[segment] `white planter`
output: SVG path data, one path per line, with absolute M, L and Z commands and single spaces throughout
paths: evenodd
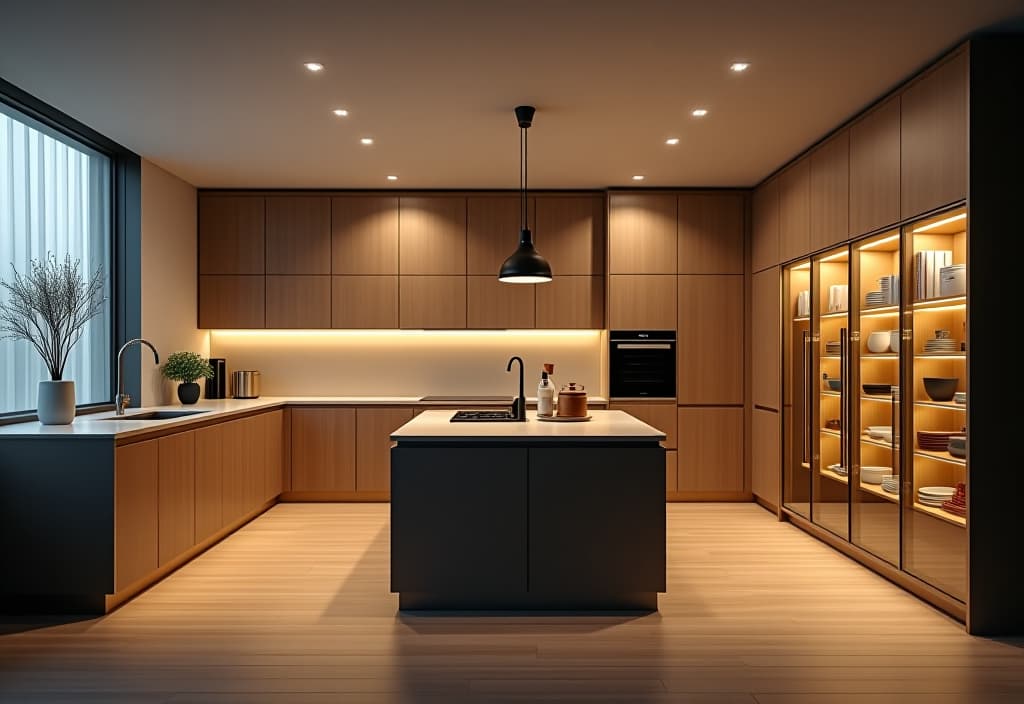
M 74 381 L 68 380 L 45 380 L 38 383 L 37 413 L 40 423 L 47 425 L 56 425 L 69 424 L 73 422 L 76 410 Z

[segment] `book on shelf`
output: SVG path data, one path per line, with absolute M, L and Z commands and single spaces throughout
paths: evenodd
M 923 250 L 915 253 L 914 264 L 915 272 L 915 300 L 923 300 L 938 297 L 941 289 L 941 269 L 952 264 L 952 250 Z

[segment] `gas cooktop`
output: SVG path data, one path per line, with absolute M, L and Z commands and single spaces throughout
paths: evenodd
M 459 410 L 451 417 L 450 422 L 516 422 L 518 419 L 508 410 Z

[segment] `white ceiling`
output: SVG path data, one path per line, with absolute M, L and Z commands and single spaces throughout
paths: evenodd
M 714 0 L 707 2 L 640 0 L 559 0 L 510 2 L 441 0 L 358 2 L 315 0 L 0 0 L 0 76 L 199 187 L 450 188 L 517 188 L 519 134 L 511 109 L 518 104 L 534 104 L 538 111 L 530 135 L 530 188 L 600 188 L 612 186 L 749 186 L 973 31 L 1024 14 L 1024 0 Z M 745 75 L 731 74 L 727 65 L 738 58 L 753 63 Z M 699 121 L 688 115 L 693 106 L 706 106 L 711 114 Z M 301 66 L 312 59 L 327 68 L 315 76 Z M 351 110 L 346 120 L 330 114 L 336 106 Z M 372 148 L 359 145 L 362 135 L 377 140 Z M 681 138 L 676 148 L 663 144 L 670 135 Z

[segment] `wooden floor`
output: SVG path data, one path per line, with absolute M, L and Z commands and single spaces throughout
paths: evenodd
M 659 613 L 643 616 L 412 616 L 396 614 L 396 597 L 388 592 L 389 507 L 384 504 L 280 504 L 158 585 L 107 617 L 45 626 L 6 619 L 0 635 L 0 702 L 405 702 L 580 701 L 739 704 L 877 704 L 1024 703 L 1024 641 L 995 641 L 969 637 L 962 626 L 753 504 L 668 504 L 668 593 L 661 596 Z

